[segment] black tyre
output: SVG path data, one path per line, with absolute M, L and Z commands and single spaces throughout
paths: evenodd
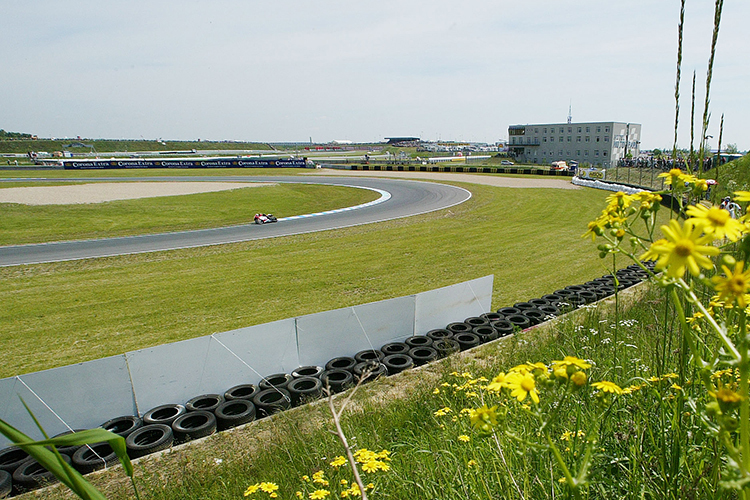
M 405 343 L 412 349 L 419 347 L 428 347 L 432 345 L 433 339 L 429 337 L 422 335 L 416 335 L 405 339 Z
M 353 386 L 354 384 L 354 380 L 353 373 L 347 370 L 334 369 L 324 371 L 321 375 L 322 388 L 328 388 L 333 393 L 339 393 Z
M 514 324 L 506 319 L 502 319 L 504 320 L 499 320 L 492 323 L 492 327 L 497 331 L 499 337 L 504 337 L 513 334 L 515 330 Z
M 528 303 L 533 305 L 534 307 L 538 308 L 541 306 L 550 304 L 550 301 L 546 299 L 542 298 L 534 298 L 529 300 L 528 299 Z
M 489 325 L 476 327 L 472 330 L 472 333 L 478 336 L 480 340 L 480 343 L 486 343 L 496 339 L 500 336 L 499 335 L 495 328 Z
M 444 339 L 453 337 L 453 333 L 445 329 L 434 329 L 427 332 L 426 336 L 432 339 L 433 342 Z
M 389 343 L 382 346 L 380 350 L 386 357 L 390 355 L 397 354 L 406 354 L 410 348 L 407 344 L 399 342 L 395 342 L 393 343 Z
M 253 421 L 256 416 L 256 410 L 255 406 L 250 400 L 242 399 L 235 399 L 226 401 L 218 406 L 214 411 L 217 422 L 217 429 L 221 431 L 231 428 Z
M 505 318 L 516 327 L 522 330 L 530 327 L 531 325 L 529 318 L 521 314 L 511 315 Z
M 460 346 L 457 341 L 452 338 L 444 338 L 446 339 L 437 340 L 434 342 L 432 347 L 437 351 L 440 358 L 443 358 L 460 351 Z
M 357 363 L 368 361 L 380 361 L 386 356 L 379 350 L 368 349 L 359 352 L 355 354 L 354 358 Z
M 546 300 L 551 304 L 555 304 L 560 302 L 564 300 L 565 299 L 561 296 L 556 294 L 548 294 L 541 297 L 542 299 Z
M 330 360 L 325 366 L 325 370 L 345 370 L 351 372 L 354 366 L 357 362 L 354 358 L 350 357 L 338 357 Z
M 478 326 L 482 326 L 490 324 L 489 323 L 489 322 L 486 318 L 478 317 L 469 317 L 464 320 L 464 324 L 465 323 L 469 325 L 473 328 Z
M 312 377 L 319 378 L 321 373 L 325 370 L 320 366 L 308 365 L 310 366 L 303 366 L 296 369 L 291 373 L 294 378 L 307 377 Z
M 520 309 L 513 307 L 504 307 L 497 310 L 497 313 L 501 314 L 506 318 L 510 315 L 516 314 L 520 314 Z
M 102 428 L 119 435 L 125 438 L 126 437 L 135 430 L 143 425 L 143 422 L 141 418 L 137 416 L 126 415 L 126 416 L 117 417 L 106 422 L 101 425 Z
M 382 360 L 378 361 L 364 361 L 356 364 L 353 371 L 356 380 L 360 380 L 367 371 L 369 374 L 363 381 L 363 383 L 372 381 L 382 376 L 387 376 L 387 368 L 382 364 Z
M 479 337 L 471 332 L 463 333 L 455 335 L 453 339 L 457 341 L 460 347 L 460 350 L 463 351 L 470 349 L 477 346 L 481 344 Z
M 414 366 L 414 362 L 412 358 L 406 354 L 392 354 L 384 358 L 382 362 L 386 369 L 389 375 L 393 375 L 413 367 Z
M 262 378 L 258 385 L 260 391 L 275 388 L 280 389 L 285 389 L 288 385 L 293 379 L 291 374 L 282 373 L 278 373 Z
M 583 286 L 579 285 L 571 285 L 566 287 L 565 286 L 565 290 L 569 290 L 575 292 L 579 292 L 586 289 Z
M 560 311 L 556 306 L 550 305 L 544 305 L 539 307 L 539 310 L 543 312 L 546 316 L 559 316 L 561 312 Z
M 454 322 L 456 323 L 451 323 L 446 326 L 446 329 L 452 332 L 455 337 L 458 334 L 470 332 L 473 327 L 467 323 L 461 322 Z
M 20 493 L 42 487 L 46 485 L 58 482 L 58 480 L 52 473 L 48 471 L 34 459 L 29 459 L 18 466 L 12 474 L 12 483 L 17 492 Z M 66 463 L 70 464 L 71 460 L 69 456 L 65 454 L 60 454 Z
M 255 395 L 261 391 L 256 385 L 252 384 L 241 384 L 233 387 L 229 389 L 224 393 L 224 397 L 226 401 L 238 399 L 252 400 Z
M 597 294 L 594 292 L 590 290 L 583 290 L 578 292 L 578 295 L 586 304 L 594 302 L 599 299 L 598 298 Z
M 12 477 L 9 472 L 4 470 L 0 470 L 0 498 L 5 498 L 11 493 L 12 489 Z
M 323 386 L 320 379 L 312 377 L 301 377 L 293 380 L 287 387 L 291 397 L 291 404 L 295 407 L 310 401 L 320 398 L 323 393 Z
M 193 398 L 186 403 L 185 406 L 188 412 L 199 411 L 206 411 L 213 412 L 219 405 L 225 401 L 224 396 L 217 394 L 207 394 Z
M 412 358 L 415 366 L 420 366 L 437 359 L 438 355 L 437 351 L 431 347 L 427 346 L 417 347 L 413 348 L 408 352 L 408 356 Z
M 604 297 L 610 296 L 615 294 L 615 290 L 614 286 L 601 286 L 600 289 L 604 295 Z
M 82 474 L 87 474 L 96 470 L 111 466 L 119 462 L 119 458 L 109 444 L 105 442 L 85 445 L 78 449 L 72 456 L 72 466 Z
M 480 315 L 480 318 L 483 318 L 487 320 L 487 322 L 491 324 L 493 321 L 497 321 L 498 320 L 503 319 L 503 315 L 499 313 L 495 312 L 488 312 L 490 313 L 485 313 Z
M 286 389 L 280 389 L 273 388 L 263 390 L 254 396 L 252 401 L 261 417 L 265 417 L 289 409 L 291 406 L 291 397 Z
M 59 453 L 66 455 L 71 456 L 83 445 L 71 445 L 69 446 L 57 446 L 56 448 Z M 76 430 L 71 430 L 60 433 L 53 436 L 53 438 L 64 436 L 78 432 L 83 429 L 74 429 Z
M 187 410 L 183 405 L 177 404 L 166 404 L 154 408 L 150 410 L 143 415 L 143 423 L 147 426 L 149 425 L 160 424 L 168 426 L 181 415 L 185 414 Z
M 576 292 L 572 290 L 566 289 L 562 289 L 554 292 L 554 295 L 560 296 L 561 297 L 561 301 L 568 301 L 569 297 L 574 297 L 576 296 Z
M 523 311 L 522 315 L 528 318 L 532 326 L 540 323 L 544 321 L 547 315 L 535 307 L 534 309 L 528 309 Z
M 519 302 L 512 305 L 517 309 L 518 309 L 522 312 L 525 310 L 531 309 L 535 309 L 536 307 L 535 305 L 530 303 L 531 302 Z
M 126 447 L 130 458 L 138 458 L 143 456 L 170 448 L 174 441 L 174 437 L 172 429 L 170 425 L 160 424 L 149 424 L 141 427 L 132 432 L 126 439 Z
M 198 410 L 189 412 L 177 418 L 172 424 L 175 441 L 180 442 L 202 438 L 214 434 L 217 429 L 217 421 L 215 415 L 210 411 Z
M 30 458 L 30 456 L 23 449 L 13 446 L 0 450 L 0 470 L 4 470 L 12 474 L 13 471 L 24 462 Z

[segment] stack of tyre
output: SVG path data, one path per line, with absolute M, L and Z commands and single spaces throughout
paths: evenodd
M 243 384 L 232 387 L 222 394 L 202 394 L 182 404 L 164 404 L 147 411 L 143 416 L 121 416 L 103 423 L 101 427 L 125 438 L 128 454 L 132 459 L 170 448 L 174 444 L 200 438 L 253 421 L 322 397 L 326 392 L 337 393 L 352 387 L 361 379 L 363 383 L 384 376 L 392 375 L 512 334 L 538 324 L 577 307 L 597 301 L 648 278 L 649 274 L 636 264 L 580 285 L 572 285 L 543 296 L 501 308 L 496 311 L 449 324 L 443 328 L 407 338 L 402 342 L 387 343 L 380 348 L 363 350 L 352 356 L 335 357 L 322 366 L 302 366 L 289 373 L 279 373 L 266 376 L 257 384 Z M 34 489 L 55 479 L 17 446 L 0 450 L 0 497 Z M 64 458 L 83 474 L 115 464 L 119 460 L 106 442 L 83 446 L 59 448 Z M 653 269 L 653 261 L 644 266 Z

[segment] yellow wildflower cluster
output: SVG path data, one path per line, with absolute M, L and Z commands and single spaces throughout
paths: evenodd
M 627 233 L 627 222 L 629 217 L 638 214 L 643 217 L 658 211 L 662 197 L 659 194 L 643 191 L 632 195 L 621 192 L 617 192 L 607 197 L 607 205 L 598 218 L 588 224 L 588 230 L 583 237 L 591 235 L 593 241 L 596 236 L 603 236 L 607 230 L 609 236 L 621 240 Z
M 247 497 L 259 491 L 267 493 L 270 498 L 277 498 L 278 496 L 277 491 L 279 487 L 276 483 L 268 482 L 260 482 L 262 483 L 257 483 L 250 486 L 247 489 L 244 493 L 244 496 Z
M 385 462 L 390 461 L 389 457 L 390 453 L 387 449 L 380 452 L 373 452 L 366 449 L 360 449 L 353 454 L 356 461 L 362 466 L 362 470 L 368 473 L 373 473 L 379 471 L 388 471 L 391 467 Z

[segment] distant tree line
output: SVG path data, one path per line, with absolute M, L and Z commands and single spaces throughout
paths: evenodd
M 17 139 L 33 139 L 31 134 L 15 132 L 7 132 L 4 130 L 0 129 L 0 140 Z

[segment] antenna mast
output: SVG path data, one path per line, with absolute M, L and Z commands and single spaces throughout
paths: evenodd
M 569 105 L 569 111 L 567 119 L 567 123 L 570 124 L 572 123 L 572 99 Z

